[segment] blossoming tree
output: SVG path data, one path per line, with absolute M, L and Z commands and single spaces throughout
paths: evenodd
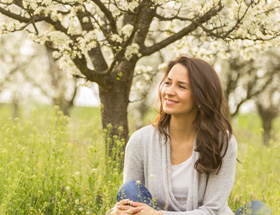
M 263 144 L 269 146 L 272 139 L 273 141 L 272 129 L 273 131 L 273 122 L 280 113 L 280 87 L 279 83 L 280 79 L 280 69 L 279 56 L 280 58 L 279 50 L 279 46 L 277 49 L 273 49 L 265 53 L 265 55 L 261 57 L 265 59 L 265 63 L 267 66 L 263 69 L 270 70 L 276 74 L 273 75 L 273 79 L 270 83 L 267 88 L 263 90 L 260 96 L 254 98 L 255 104 L 261 120 L 262 121 L 263 135 Z
M 55 60 L 52 56 L 52 50 L 46 47 L 35 44 L 26 37 L 28 35 L 24 32 L 18 32 L 12 35 L 2 35 L 0 38 L 0 45 L 1 49 L 0 60 L 1 69 L 0 78 L 0 102 L 12 102 L 14 111 L 13 117 L 19 117 L 18 112 L 18 107 L 23 101 L 28 102 L 32 99 L 36 100 L 36 97 L 42 99 L 49 100 L 54 105 L 59 106 L 60 110 L 66 115 L 69 115 L 69 110 L 72 106 L 78 89 L 76 82 L 76 78 L 68 77 L 66 75 L 66 71 L 62 71 L 58 66 Z
M 129 96 L 134 74 L 134 70 L 139 59 L 153 54 L 178 41 L 187 41 L 187 38 L 192 36 L 209 39 L 213 41 L 222 41 L 245 40 L 265 42 L 275 40 L 279 34 L 279 25 L 278 21 L 270 17 L 271 13 L 275 13 L 279 7 L 279 2 L 262 0 L 247 0 L 243 1 L 225 0 L 201 1 L 191 0 L 187 1 L 181 0 L 127 0 L 25 0 L 0 0 L 0 13 L 11 18 L 11 22 L 2 24 L 1 33 L 27 30 L 30 34 L 31 38 L 36 42 L 47 45 L 54 50 L 54 57 L 59 58 L 62 65 L 75 74 L 99 85 L 99 94 L 102 105 L 102 119 L 103 127 L 107 127 L 108 122 L 112 124 L 112 134 L 119 134 L 119 126 L 123 127 L 122 138 L 127 139 L 128 135 L 127 108 L 129 104 Z M 41 27 L 40 22 L 48 23 L 49 28 Z M 197 44 L 187 44 L 193 47 Z M 149 41 L 151 37 L 155 39 Z

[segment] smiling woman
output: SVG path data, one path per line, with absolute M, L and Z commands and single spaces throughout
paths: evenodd
M 177 215 L 229 215 L 233 214 L 227 203 L 234 182 L 237 153 L 237 146 L 228 117 L 228 108 L 223 96 L 221 84 L 217 74 L 209 64 L 202 60 L 183 56 L 174 61 L 170 62 L 159 86 L 158 98 L 159 112 L 154 124 L 143 128 L 135 132 L 131 137 L 126 148 L 124 171 L 124 183 L 119 190 L 117 197 L 118 201 L 114 209 L 107 213 L 114 214 Z M 244 214 L 248 215 L 271 214 L 271 210 L 264 203 L 257 201 L 252 201 L 236 211 L 235 215 Z
M 191 117 L 195 119 L 197 114 L 198 106 L 194 100 L 192 94 L 190 83 L 188 76 L 188 72 L 187 68 L 180 64 L 177 64 L 172 67 L 162 86 L 161 93 L 161 100 L 165 102 L 163 102 L 163 111 L 167 114 L 181 116 L 181 117 L 186 116 Z

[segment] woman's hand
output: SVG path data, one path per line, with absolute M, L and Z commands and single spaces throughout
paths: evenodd
M 148 205 L 143 203 L 135 202 L 131 202 L 131 205 L 134 206 L 134 207 L 139 209 L 139 212 L 136 214 L 139 215 L 137 214 L 142 215 L 140 214 L 147 215 L 162 215 L 164 214 L 160 211 L 158 211 L 154 209 Z
M 117 203 L 116 208 L 115 210 L 111 212 L 111 215 L 127 215 L 136 214 L 142 210 L 140 207 L 135 207 L 133 206 L 133 202 L 132 202 L 128 199 L 124 199 Z

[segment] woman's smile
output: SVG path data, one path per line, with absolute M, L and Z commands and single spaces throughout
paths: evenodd
M 169 99 L 166 98 L 164 102 L 166 105 L 175 105 L 175 104 L 179 103 L 179 102 Z

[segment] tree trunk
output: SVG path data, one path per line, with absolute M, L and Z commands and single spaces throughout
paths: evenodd
M 123 159 L 120 153 L 124 152 L 125 144 L 123 144 L 121 149 L 118 149 L 118 155 L 113 155 L 113 149 L 118 144 L 115 144 L 116 139 L 117 138 L 113 136 L 116 135 L 120 141 L 121 140 L 126 143 L 128 139 L 128 127 L 127 110 L 129 102 L 129 94 L 132 83 L 133 76 L 134 70 L 137 60 L 134 60 L 134 62 L 130 61 L 126 61 L 121 63 L 118 67 L 114 69 L 113 74 L 118 74 L 122 73 L 121 77 L 116 76 L 112 78 L 110 86 L 104 86 L 106 87 L 99 86 L 99 94 L 102 106 L 101 105 L 102 122 L 103 128 L 108 130 L 110 132 L 106 140 L 107 155 L 116 161 L 115 156 L 119 156 L 118 160 L 123 164 Z M 109 123 L 112 127 L 108 126 Z
M 270 144 L 271 134 L 272 126 L 272 122 L 273 118 L 269 117 L 262 117 L 263 131 L 264 131 L 263 134 L 263 144 L 269 146 Z
M 257 103 L 257 109 L 262 121 L 263 131 L 263 144 L 269 146 L 270 144 L 271 137 L 272 123 L 273 121 L 276 117 L 278 113 L 277 108 L 271 107 L 266 108 L 264 107 L 259 103 Z
M 53 100 L 52 100 L 54 105 L 59 107 L 59 110 L 63 112 L 64 115 L 69 117 L 70 115 L 70 110 L 73 105 L 68 102 L 64 97 L 64 95 L 62 95 L 58 98 L 53 98 Z
M 15 95 L 12 101 L 13 109 L 13 119 L 19 118 L 19 101 L 17 97 Z

